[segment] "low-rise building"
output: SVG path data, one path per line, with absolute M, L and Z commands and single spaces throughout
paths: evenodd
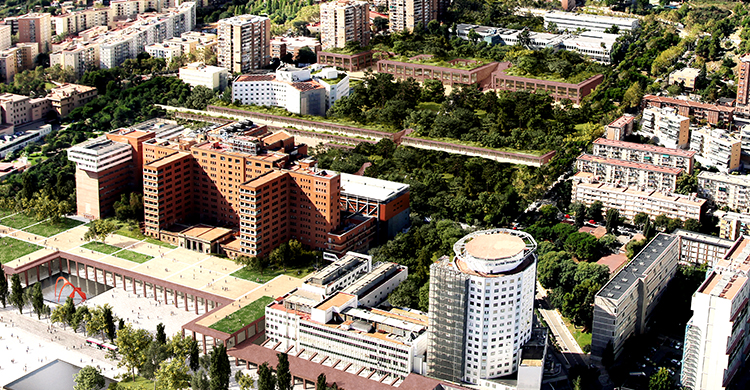
M 697 152 L 696 160 L 706 167 L 714 167 L 723 172 L 728 172 L 736 170 L 740 168 L 741 146 L 741 140 L 734 137 L 723 130 L 719 129 L 712 129 L 709 127 L 704 127 L 699 129 L 692 129 L 690 139 L 690 150 Z
M 607 139 L 612 140 L 622 140 L 633 133 L 633 128 L 635 120 L 635 116 L 628 114 L 623 114 L 621 117 L 606 126 L 605 131 L 605 135 Z
M 643 333 L 654 309 L 671 279 L 675 274 L 680 256 L 680 247 L 678 237 L 660 232 L 651 241 L 596 294 L 594 304 L 591 351 L 593 356 L 602 357 L 610 344 L 616 358 L 622 353 L 625 341 L 630 337 Z
M 594 141 L 592 154 L 595 156 L 641 163 L 652 164 L 659 166 L 684 169 L 686 174 L 692 174 L 694 166 L 695 151 L 687 151 L 679 149 L 659 147 L 652 145 L 612 140 L 603 138 L 600 138 Z
M 542 14 L 544 21 L 545 27 L 549 27 L 549 25 L 554 23 L 559 30 L 566 30 L 574 32 L 580 29 L 591 31 L 598 31 L 602 32 L 616 26 L 620 32 L 629 31 L 639 28 L 639 19 L 633 18 L 610 16 L 586 14 L 556 11 L 549 11 Z
M 732 211 L 744 213 L 750 212 L 750 200 L 748 196 L 750 193 L 750 176 L 718 173 L 703 171 L 698 174 L 698 179 L 699 195 L 713 202 L 716 207 L 721 208 L 725 207 Z
M 98 93 L 96 88 L 83 85 L 65 83 L 53 88 L 46 97 L 50 101 L 51 109 L 55 111 L 59 117 L 64 118 L 73 110 L 86 104 L 94 99 Z
M 0 96 L 0 113 L 2 116 L 2 123 L 7 124 L 19 125 L 44 119 L 51 108 L 51 103 L 46 97 L 36 98 L 32 98 L 25 96 L 6 93 Z
M 651 95 L 644 95 L 642 102 L 642 108 L 655 107 L 659 108 L 664 107 L 671 107 L 676 109 L 678 114 L 685 117 L 692 117 L 697 120 L 704 120 L 708 123 L 714 125 L 721 123 L 731 123 L 733 120 L 735 108 L 719 105 L 701 103 L 680 99 Z
M 746 337 L 750 329 L 750 320 L 748 320 L 748 303 L 750 299 L 750 283 L 748 283 L 748 272 L 750 268 L 750 238 L 742 236 L 738 240 L 722 259 L 715 264 L 705 280 L 693 295 L 691 303 L 692 317 L 688 322 L 685 334 L 681 376 L 681 384 L 687 388 L 698 390 L 719 389 L 726 389 L 744 364 L 750 349 L 750 337 Z
M 307 47 L 314 53 L 318 53 L 321 49 L 321 43 L 316 38 L 308 37 L 288 37 L 276 36 L 270 41 L 271 49 L 271 58 L 282 58 L 288 53 L 292 55 L 292 59 L 297 59 L 300 49 Z
M 370 67 L 376 63 L 376 62 L 373 58 L 374 51 L 369 50 L 351 54 L 340 53 L 332 51 L 319 51 L 317 54 L 317 63 L 319 64 L 333 66 L 338 68 L 342 68 L 350 72 L 359 71 Z
M 149 54 L 152 58 L 164 58 L 168 65 L 173 59 L 178 57 L 183 54 L 183 45 L 172 44 L 165 42 L 160 43 L 156 43 L 145 46 L 145 52 Z
M 695 84 L 696 80 L 700 74 L 700 69 L 692 68 L 682 68 L 684 69 L 677 70 L 673 72 L 669 75 L 669 84 L 681 84 L 687 89 L 692 90 L 695 88 Z
M 194 87 L 200 85 L 213 90 L 223 91 L 227 86 L 229 75 L 228 69 L 214 66 L 206 65 L 200 62 L 191 63 L 179 69 L 179 78 L 184 82 Z
M 612 184 L 620 186 L 671 192 L 675 190 L 677 179 L 684 172 L 684 168 L 675 168 L 660 166 L 648 163 L 635 162 L 586 154 L 581 154 L 576 161 L 576 168 L 579 172 L 592 173 L 595 179 L 603 183 Z
M 658 108 L 654 107 L 644 108 L 642 119 L 640 132 L 639 133 L 656 139 L 657 142 L 669 148 L 681 148 L 685 149 L 689 146 L 690 122 L 690 117 L 678 114 L 677 110 L 671 107 Z
M 653 190 L 642 190 L 637 188 L 620 186 L 604 183 L 594 179 L 593 174 L 580 172 L 573 177 L 572 198 L 573 202 L 580 202 L 588 206 L 597 201 L 603 202 L 603 213 L 612 208 L 617 209 L 622 217 L 631 222 L 637 213 L 644 212 L 652 218 L 662 215 L 682 220 L 694 219 L 700 221 L 702 214 L 705 210 L 706 200 L 691 196 Z
M 52 126 L 48 124 L 42 125 L 36 129 L 26 130 L 15 132 L 14 126 L 6 124 L 1 126 L 0 127 L 0 158 L 3 158 L 15 151 L 23 149 L 30 144 L 41 140 L 52 131 Z
M 683 264 L 706 264 L 709 268 L 713 268 L 716 263 L 723 258 L 733 245 L 736 240 L 730 239 L 726 239 L 714 236 L 681 229 L 676 229 L 672 234 L 676 236 L 680 239 L 681 252 L 680 261 Z

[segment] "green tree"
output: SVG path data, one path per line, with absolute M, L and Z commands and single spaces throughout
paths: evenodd
M 648 237 L 638 241 L 632 239 L 626 246 L 626 250 L 627 258 L 630 259 L 634 258 L 646 245 L 649 241 Z
M 35 283 L 33 287 L 32 286 L 31 303 L 34 311 L 37 315 L 40 320 L 42 315 L 45 311 L 45 307 L 44 300 L 41 287 L 41 283 Z
M 105 385 L 105 379 L 97 368 L 87 365 L 77 373 L 73 375 L 74 381 L 75 383 L 74 390 L 99 390 Z
M 113 233 L 118 230 L 118 226 L 114 221 L 107 219 L 97 219 L 92 222 L 89 226 L 88 231 L 84 235 L 84 240 L 96 240 L 100 241 L 104 243 L 106 238 L 109 234 Z
M 238 384 L 241 390 L 252 390 L 254 386 L 255 382 L 254 378 L 250 375 L 244 374 L 240 371 L 237 371 L 235 375 L 235 380 Z
M 702 227 L 700 222 L 698 220 L 694 219 L 690 218 L 692 219 L 688 219 L 684 222 L 683 227 L 686 230 L 688 230 L 696 232 L 700 232 Z
M 114 341 L 116 334 L 116 329 L 114 321 L 114 316 L 112 311 L 112 307 L 108 304 L 102 305 L 102 315 L 104 323 L 104 331 L 106 335 L 110 341 Z
M 258 381 L 258 386 L 257 390 L 274 390 L 276 386 L 275 385 L 275 377 L 272 371 L 269 367 L 267 362 L 263 362 L 257 369 Z
M 286 353 L 277 353 L 278 363 L 276 367 L 277 385 L 277 390 L 292 390 L 292 379 L 291 374 L 289 370 L 289 362 L 288 357 Z
M 8 284 L 7 277 L 5 273 L 2 265 L 0 265 L 0 302 L 3 306 L 3 308 L 6 308 L 8 297 Z
M 612 208 L 607 210 L 606 215 L 606 228 L 608 234 L 617 234 L 617 230 L 620 224 L 620 220 L 619 209 Z
M 71 318 L 70 324 L 75 333 L 84 322 L 89 322 L 91 315 L 87 306 L 81 305 L 75 311 Z
M 200 110 L 205 110 L 206 106 L 216 97 L 214 91 L 204 86 L 199 86 L 194 87 L 191 92 L 186 101 L 185 106 L 188 108 Z
M 676 388 L 676 387 L 667 368 L 662 367 L 655 373 L 649 378 L 648 390 L 672 390 Z
M 26 303 L 26 298 L 24 294 L 23 288 L 21 284 L 20 277 L 17 273 L 11 276 L 11 284 L 10 303 L 17 308 L 22 315 L 23 309 Z
M 633 220 L 633 224 L 638 227 L 643 228 L 649 219 L 649 215 L 643 212 L 639 212 L 634 216 Z
M 226 348 L 223 344 L 219 344 L 219 346 L 215 346 L 212 351 L 209 372 L 210 384 L 209 388 L 212 390 L 223 390 L 228 388 L 231 372 L 231 368 L 228 356 L 226 352 Z
M 675 192 L 679 194 L 688 195 L 697 192 L 698 185 L 697 176 L 694 172 L 692 175 L 683 174 L 677 178 L 676 183 L 676 187 Z
M 585 261 L 593 261 L 599 253 L 598 241 L 592 234 L 581 232 L 576 232 L 569 235 L 564 244 L 564 249 L 580 260 Z
M 149 344 L 145 352 L 145 362 L 139 370 L 140 375 L 141 375 L 147 379 L 154 379 L 157 372 L 163 364 L 170 356 L 167 346 L 154 339 Z
M 199 358 L 199 352 L 198 345 L 196 340 L 190 337 L 189 354 L 188 352 L 189 361 L 189 365 L 190 369 L 194 371 L 198 370 L 200 365 Z
M 666 229 L 670 222 L 670 218 L 664 214 L 661 214 L 655 218 L 654 222 L 654 226 L 659 229 L 662 230 Z
M 587 211 L 587 217 L 592 220 L 596 221 L 600 221 L 602 218 L 603 203 L 602 202 L 597 200 L 598 201 L 594 201 Z
M 152 341 L 152 337 L 150 333 L 143 329 L 135 329 L 128 323 L 124 328 L 118 329 L 115 343 L 118 349 L 121 359 L 118 363 L 118 367 L 125 367 L 131 374 L 132 379 L 135 380 L 135 371 L 141 369 L 146 363 L 147 359 L 146 350 Z
M 328 390 L 327 387 L 326 378 L 325 374 L 321 373 L 317 378 L 316 385 L 316 390 Z
M 177 390 L 189 388 L 191 377 L 188 372 L 188 368 L 185 364 L 184 360 L 173 359 L 160 365 L 159 369 L 155 372 L 155 382 L 169 390 Z
M 191 378 L 190 385 L 193 390 L 209 390 L 209 381 L 204 371 L 204 370 L 194 371 L 194 372 Z

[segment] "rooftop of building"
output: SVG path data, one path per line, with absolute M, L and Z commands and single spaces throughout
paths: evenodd
M 674 168 L 654 165 L 652 164 L 642 163 L 629 161 L 596 156 L 584 153 L 578 157 L 577 161 L 584 161 L 603 164 L 650 171 L 674 175 L 678 175 L 683 172 L 683 168 Z
M 634 116 L 630 114 L 624 114 L 617 119 L 611 123 L 610 122 L 609 126 L 621 128 L 635 121 L 635 116 Z
M 710 104 L 702 103 L 686 100 L 667 97 L 651 95 L 646 95 L 642 98 L 644 102 L 648 102 L 652 101 L 667 104 L 686 106 L 694 108 L 731 113 L 735 111 L 735 107 L 729 107 Z
M 243 187 L 248 186 L 246 187 L 251 187 L 256 188 L 264 185 L 280 178 L 287 174 L 287 172 L 280 170 L 271 170 L 262 175 L 252 179 L 242 184 Z
M 86 150 L 90 154 L 102 155 L 120 150 L 130 150 L 130 146 L 128 144 L 116 142 L 109 139 L 105 136 L 101 136 L 96 138 L 88 140 L 73 146 L 70 150 Z
M 53 100 L 58 100 L 77 94 L 88 93 L 86 92 L 96 91 L 97 88 L 78 84 L 65 83 L 51 89 L 50 93 L 46 97 Z
M 494 259 L 511 257 L 523 252 L 526 248 L 525 242 L 519 237 L 503 233 L 495 233 L 493 234 L 481 235 L 474 238 L 466 243 L 466 252 L 474 257 L 482 259 Z
M 424 54 L 411 57 L 400 56 L 383 59 L 385 61 L 389 61 L 405 63 L 425 65 L 441 68 L 447 68 L 468 71 L 472 71 L 480 67 L 491 65 L 495 65 L 498 63 L 493 61 L 480 59 L 461 58 L 457 58 L 450 60 L 440 60 L 429 54 Z
M 677 76 L 689 78 L 696 78 L 700 73 L 700 69 L 687 67 L 682 69 L 674 71 L 671 76 Z
M 345 255 L 318 271 L 312 274 L 307 278 L 306 283 L 310 284 L 327 285 L 335 281 L 340 277 L 344 275 L 364 262 L 371 262 L 371 258 L 372 257 L 353 252 L 347 252 Z
M 733 272 L 721 273 L 714 271 L 712 271 L 704 282 L 696 292 L 730 300 L 734 299 L 737 294 L 748 280 L 748 278 Z
M 299 47 L 312 46 L 321 45 L 318 39 L 311 37 L 293 37 L 277 36 L 272 38 L 271 44 L 285 44 L 292 47 Z
M 723 259 L 719 260 L 715 265 L 714 269 L 721 271 L 725 270 L 740 271 L 747 275 L 750 270 L 750 244 L 750 236 L 740 236 L 733 246 L 728 250 Z
M 638 21 L 638 19 L 634 18 L 603 15 L 596 15 L 579 13 L 556 11 L 549 11 L 544 14 L 545 18 L 551 17 L 569 19 L 595 21 L 601 23 L 606 23 L 610 25 L 619 25 L 623 23 L 627 23 L 630 24 Z
M 200 224 L 190 227 L 180 232 L 180 235 L 193 239 L 197 239 L 203 241 L 212 242 L 234 232 L 230 229 Z
M 228 72 L 228 69 L 222 67 L 207 65 L 201 62 L 194 62 L 189 64 L 179 69 L 181 70 L 186 69 L 184 70 L 198 71 L 206 73 Z
M 595 263 L 607 266 L 611 275 L 613 275 L 622 265 L 626 263 L 628 259 L 626 255 L 621 253 L 616 253 L 618 254 L 613 254 L 603 257 Z
M 518 230 L 502 229 L 490 229 L 473 232 L 463 237 L 454 244 L 453 249 L 455 256 L 455 266 L 460 272 L 479 275 L 485 277 L 494 277 L 499 275 L 512 274 L 525 268 L 529 258 L 534 259 L 531 255 L 536 249 L 537 243 L 530 234 Z
M 363 176 L 341 173 L 341 195 L 356 196 L 362 198 L 375 200 L 381 202 L 387 202 L 409 191 L 411 187 L 406 184 Z
M 626 194 L 632 197 L 647 199 L 649 198 L 665 200 L 680 203 L 687 206 L 702 207 L 708 200 L 686 195 L 671 193 L 665 194 L 655 190 L 642 190 L 634 187 L 620 186 L 613 184 L 596 181 L 593 174 L 585 172 L 578 172 L 572 177 L 576 179 L 580 178 L 584 180 L 578 182 L 576 186 L 597 189 L 604 191 Z
M 717 172 L 702 171 L 698 174 L 698 178 L 701 179 L 714 181 L 741 186 L 750 186 L 750 175 L 729 174 Z
M 351 301 L 351 300 L 356 298 L 354 295 L 342 292 L 338 292 L 320 303 L 314 308 L 325 311 L 335 307 L 340 307 Z
M 684 239 L 722 247 L 726 248 L 730 248 L 736 241 L 725 239 L 715 236 L 686 230 L 682 229 L 676 229 L 671 233 Z
M 248 23 L 254 23 L 261 22 L 266 20 L 270 20 L 268 17 L 246 14 L 242 15 L 239 15 L 224 19 L 218 21 L 219 25 L 223 24 L 242 25 Z
M 659 154 L 676 156 L 689 158 L 693 158 L 697 152 L 693 151 L 688 151 L 680 149 L 662 147 L 653 145 L 636 143 L 616 140 L 612 140 L 604 138 L 599 138 L 593 142 L 597 145 L 609 146 L 622 148 L 649 152 Z
M 157 169 L 170 165 L 176 161 L 187 157 L 191 157 L 189 153 L 181 152 L 175 152 L 175 153 L 162 157 L 143 165 L 146 167 Z
M 609 299 L 618 300 L 623 296 L 624 292 L 630 289 L 638 280 L 647 277 L 650 269 L 662 256 L 670 246 L 678 241 L 676 236 L 663 233 L 660 233 L 655 237 L 624 267 L 614 276 L 610 280 L 596 295 Z
M 376 287 L 392 279 L 393 276 L 401 272 L 407 272 L 407 267 L 391 262 L 380 262 L 374 266 L 372 270 L 356 280 L 342 291 L 360 297 L 366 296 L 369 293 Z

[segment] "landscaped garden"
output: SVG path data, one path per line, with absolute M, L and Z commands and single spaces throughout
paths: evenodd
M 265 283 L 280 275 L 286 275 L 298 278 L 303 278 L 315 270 L 311 267 L 291 268 L 282 269 L 284 268 L 266 269 L 262 272 L 249 267 L 245 267 L 231 274 L 231 276 L 257 283 Z
M 216 330 L 229 334 L 231 334 L 239 330 L 243 327 L 255 321 L 265 315 L 265 307 L 274 299 L 268 296 L 263 296 L 233 313 L 211 325 L 210 328 Z
M 41 246 L 30 243 L 7 236 L 0 238 L 0 264 L 4 264 L 34 252 L 42 248 Z
M 82 247 L 91 250 L 127 260 L 139 263 L 143 263 L 153 258 L 153 256 L 143 254 L 111 245 L 95 241 L 93 241 L 82 245 Z
M 46 237 L 50 237 L 68 230 L 83 224 L 83 222 L 75 220 L 68 218 L 62 218 L 59 223 L 54 223 L 50 220 L 42 222 L 24 229 L 24 230 L 28 232 Z
M 22 213 L 18 213 L 11 216 L 4 218 L 0 220 L 0 224 L 11 227 L 17 229 L 23 229 L 29 226 L 40 222 L 40 220 Z

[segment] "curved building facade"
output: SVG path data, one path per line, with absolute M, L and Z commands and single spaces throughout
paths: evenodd
M 445 256 L 431 266 L 429 301 L 430 305 L 429 318 L 428 375 L 451 381 L 479 384 L 484 380 L 508 376 L 517 372 L 521 359 L 521 349 L 532 336 L 534 295 L 536 280 L 536 242 L 528 233 L 505 229 L 494 229 L 471 233 L 454 244 L 455 255 L 452 260 Z

